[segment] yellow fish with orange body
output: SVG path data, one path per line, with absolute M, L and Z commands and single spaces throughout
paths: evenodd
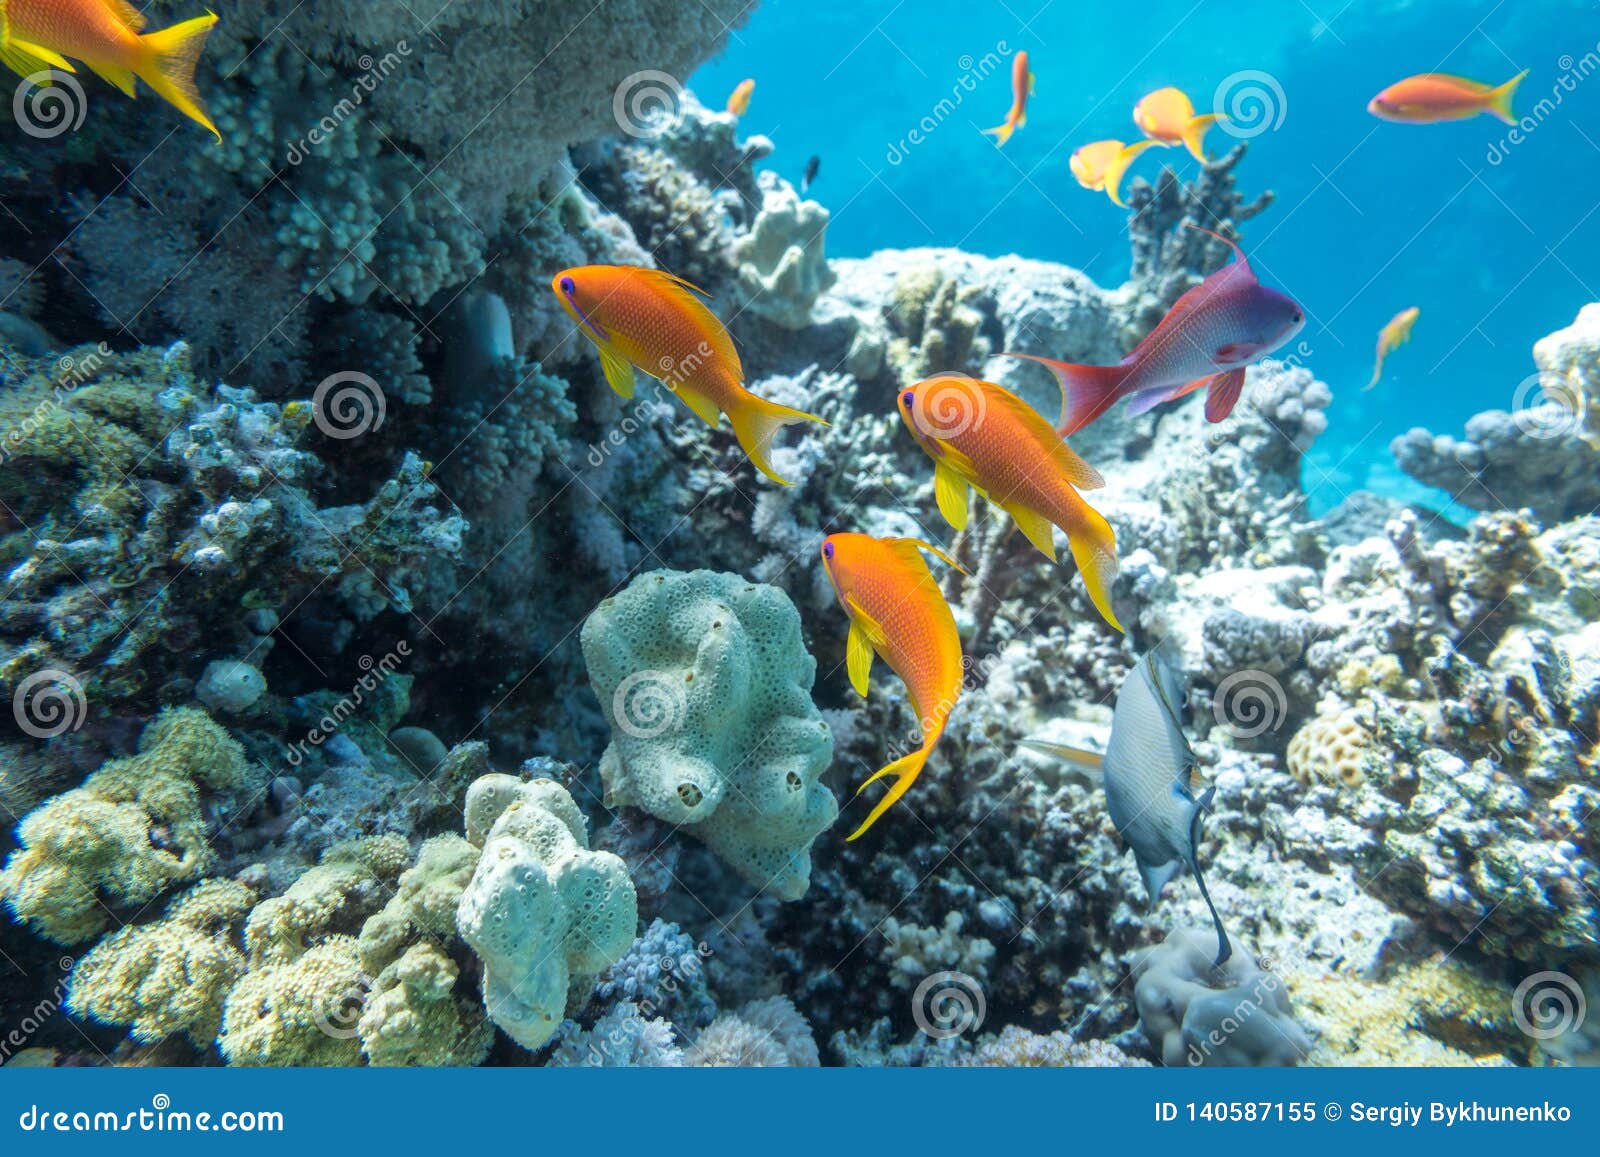
M 739 83 L 730 95 L 726 104 L 726 111 L 736 117 L 743 117 L 748 111 L 756 84 L 754 78 L 747 78 Z
M 1029 53 L 1020 50 L 1014 58 L 1012 74 L 1013 102 L 1003 123 L 995 127 L 982 130 L 985 134 L 996 136 L 996 148 L 1005 145 L 1017 128 L 1025 126 L 1027 101 L 1036 89 L 1035 76 L 1031 71 Z
M 1127 169 L 1140 154 L 1161 143 L 1152 139 L 1125 145 L 1121 140 L 1107 139 L 1082 146 L 1072 154 L 1069 162 L 1072 173 L 1082 186 L 1093 191 L 1104 191 L 1118 207 L 1126 207 L 1120 195 L 1120 186 Z
M 950 375 L 926 380 L 900 391 L 897 407 L 913 437 L 935 462 L 935 495 L 942 515 L 957 530 L 965 529 L 970 513 L 970 489 L 976 488 L 1007 512 L 1031 543 L 1053 561 L 1056 557 L 1053 527 L 1059 527 L 1066 535 L 1091 599 L 1108 624 L 1122 631 L 1110 603 L 1110 588 L 1118 572 L 1114 530 L 1077 492 L 1105 485 L 1100 474 L 1073 452 L 1047 420 L 1016 395 L 998 385 L 963 376 Z
M 219 18 L 212 13 L 154 32 L 142 33 L 148 19 L 127 0 L 0 0 L 0 63 L 26 78 L 53 69 L 75 73 L 69 59 L 77 60 L 130 97 L 136 96 L 136 81 L 142 81 L 182 113 L 206 128 L 220 141 L 222 137 L 208 115 L 195 81 L 195 72 L 207 38 Z
M 1147 137 L 1168 146 L 1183 144 L 1194 158 L 1202 162 L 1207 160 L 1203 146 L 1204 136 L 1211 125 L 1221 118 L 1217 113 L 1197 115 L 1190 99 L 1181 89 L 1168 87 L 1148 94 L 1137 103 L 1133 112 L 1134 121 Z
M 773 437 L 782 427 L 799 422 L 827 423 L 819 417 L 760 398 L 744 387 L 742 366 L 729 332 L 695 294 L 703 292 L 671 273 L 634 266 L 595 265 L 566 269 L 553 277 L 552 288 L 563 308 L 599 352 L 604 376 L 613 389 L 625 399 L 633 396 L 636 367 L 660 381 L 709 426 L 718 427 L 721 412 L 729 415 L 737 441 L 758 470 L 781 485 L 790 484 L 774 472 L 769 459 Z
M 1420 308 L 1413 306 L 1399 312 L 1380 330 L 1376 350 L 1375 364 L 1372 376 L 1362 392 L 1369 390 L 1376 386 L 1381 377 L 1386 357 L 1397 348 L 1410 340 L 1413 328 L 1420 315 Z
M 847 643 L 847 668 L 853 687 L 865 698 L 874 657 L 881 657 L 902 680 L 918 718 L 922 737 L 919 748 L 890 762 L 861 784 L 856 794 L 880 779 L 893 778 L 892 785 L 848 839 L 859 839 L 911 786 L 925 766 L 961 694 L 964 676 L 962 650 L 954 618 L 939 586 L 919 551 L 925 549 L 961 570 L 955 560 L 934 545 L 912 538 L 879 538 L 857 533 L 830 534 L 820 548 L 825 569 L 851 625 Z

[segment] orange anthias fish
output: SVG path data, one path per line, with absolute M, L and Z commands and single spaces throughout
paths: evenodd
M 726 105 L 726 112 L 740 118 L 748 112 L 756 83 L 753 78 L 747 78 L 739 83 L 730 95 Z
M 1167 87 L 1148 94 L 1134 108 L 1133 119 L 1146 136 L 1167 146 L 1183 144 L 1194 158 L 1203 162 L 1207 160 L 1203 147 L 1204 136 L 1209 127 L 1221 117 L 1218 113 L 1196 115 L 1191 99 L 1177 87 Z
M 1069 160 L 1071 171 L 1082 186 L 1093 191 L 1105 191 L 1113 203 L 1120 207 L 1126 207 L 1120 195 L 1120 186 L 1127 169 L 1140 154 L 1161 143 L 1152 139 L 1127 145 L 1119 140 L 1111 139 L 1094 142 L 1076 149 Z
M 1377 384 L 1381 377 L 1386 357 L 1401 345 L 1410 340 L 1413 328 L 1420 315 L 1420 308 L 1413 306 L 1399 312 L 1381 329 L 1378 337 L 1374 370 L 1371 378 L 1363 390 L 1370 390 Z
M 158 95 L 222 140 L 207 113 L 194 76 L 207 37 L 219 18 L 212 13 L 155 32 L 141 34 L 147 20 L 143 13 L 126 0 L 0 0 L 0 63 L 26 78 L 52 68 L 69 73 L 76 71 L 67 58 L 78 60 L 130 97 L 136 96 L 136 80 L 142 80 Z
M 635 266 L 596 265 L 566 269 L 552 279 L 552 289 L 570 317 L 597 348 L 606 380 L 624 399 L 633 397 L 635 366 L 661 381 L 710 427 L 718 426 L 720 412 L 728 415 L 741 448 L 761 472 L 780 484 L 790 484 L 773 471 L 770 461 L 771 440 L 781 427 L 805 421 L 828 425 L 819 417 L 762 399 L 744 388 L 741 362 L 728 331 L 695 294 L 702 291 L 669 273 Z
M 1015 130 L 1026 125 L 1026 107 L 1028 99 L 1034 92 L 1035 82 L 1029 66 L 1029 54 L 1025 51 L 1019 51 L 1014 59 L 1012 73 L 1013 103 L 1003 124 L 982 131 L 996 136 L 996 147 L 1004 146 Z
M 891 777 L 895 781 L 848 840 L 858 839 L 906 792 L 923 769 L 961 694 L 964 674 L 961 645 L 953 615 L 920 550 L 924 548 L 960 570 L 955 561 L 934 545 L 911 538 L 879 538 L 857 533 L 830 534 L 821 547 L 825 570 L 851 623 L 847 643 L 847 667 L 852 684 L 863 697 L 867 694 L 873 658 L 880 656 L 903 681 L 919 721 L 923 741 L 918 749 L 891 762 L 861 784 L 856 794 L 878 780 Z
M 1516 123 L 1511 101 L 1518 86 L 1528 73 L 1524 70 L 1500 86 L 1491 86 L 1450 74 L 1430 73 L 1409 77 L 1383 90 L 1368 104 L 1368 111 L 1382 119 L 1395 122 L 1421 124 L 1466 119 L 1487 111 L 1506 123 Z
M 1056 558 L 1053 526 L 1065 532 L 1091 599 L 1108 624 L 1122 631 L 1110 605 L 1110 588 L 1118 572 L 1114 532 L 1104 518 L 1084 501 L 1078 491 L 1104 486 L 1103 477 L 1069 448 L 1051 424 L 1018 396 L 996 384 L 952 375 L 929 379 L 899 392 L 898 409 L 909 430 L 935 463 L 935 493 L 942 515 L 957 530 L 964 529 L 969 518 L 970 488 L 977 488 L 1010 515 L 1024 535 L 1052 561 Z

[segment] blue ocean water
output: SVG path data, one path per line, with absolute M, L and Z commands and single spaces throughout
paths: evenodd
M 942 245 L 994 255 L 1012 252 L 1072 265 L 1113 286 L 1127 274 L 1126 216 L 1102 195 L 1080 188 L 1067 167 L 1073 149 L 1100 138 L 1140 139 L 1130 112 L 1141 95 L 1168 84 L 1184 88 L 1201 110 L 1246 88 L 1265 94 L 1269 117 L 1244 127 L 1251 148 L 1238 173 L 1246 195 L 1273 189 L 1277 203 L 1243 228 L 1246 250 L 1264 279 L 1299 298 L 1310 317 L 1297 352 L 1335 391 L 1328 433 L 1308 461 L 1306 482 L 1321 509 L 1358 487 L 1412 496 L 1417 488 L 1393 468 L 1388 441 L 1416 424 L 1451 434 L 1480 409 L 1512 408 L 1518 385 L 1534 372 L 1530 347 L 1600 295 L 1600 218 L 1592 190 L 1600 183 L 1600 10 L 1583 0 L 1471 3 L 1460 0 L 1314 0 L 1148 0 L 1136 6 L 1046 0 L 766 1 L 690 84 L 706 103 L 718 105 L 744 76 L 758 80 L 746 127 L 771 136 L 779 148 L 772 162 L 796 183 L 811 154 L 822 159 L 813 195 L 831 209 L 830 256 L 862 256 L 879 248 Z M 1518 131 L 1490 117 L 1426 126 L 1385 123 L 1365 111 L 1372 95 L 1410 73 L 1445 71 L 1497 84 L 1528 68 L 1517 98 Z M 1038 82 L 1026 127 L 998 151 L 981 130 L 1002 120 L 1010 101 L 1009 54 L 1027 50 Z M 1412 343 L 1391 357 L 1382 383 L 1366 394 L 1378 329 L 1401 309 L 1421 308 Z M 1163 162 L 1189 176 L 1198 164 L 1178 149 L 1147 152 L 1132 172 L 1152 177 Z M 1212 154 L 1232 146 L 1235 138 L 1215 128 L 1206 140 Z

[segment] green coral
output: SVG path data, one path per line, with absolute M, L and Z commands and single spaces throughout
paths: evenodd
M 234 941 L 257 895 L 245 884 L 229 879 L 206 880 L 169 902 L 163 918 L 150 924 L 127 927 L 101 940 L 72 970 L 65 1006 L 76 1015 L 127 1028 L 133 1040 L 154 1044 L 180 1032 L 200 1047 L 207 1047 L 219 1032 L 224 998 L 245 971 L 245 957 Z
M 81 943 L 104 930 L 113 922 L 113 907 L 149 904 L 169 888 L 199 880 L 211 861 L 200 791 L 220 792 L 244 786 L 248 774 L 242 748 L 201 710 L 185 708 L 164 711 L 144 730 L 137 755 L 107 762 L 79 787 L 55 797 L 24 817 L 17 830 L 20 849 L 12 853 L 0 875 L 0 895 L 16 918 L 39 934 L 63 944 Z
M 479 850 L 461 836 L 446 834 L 425 841 L 413 866 L 401 875 L 397 891 L 384 908 L 364 923 L 357 944 L 364 973 L 373 977 L 372 990 L 359 1022 L 361 1048 L 373 1065 L 450 1066 L 480 1064 L 486 1057 L 494 1035 L 473 995 L 460 993 L 460 969 L 448 950 L 459 944 L 455 926 L 457 906 L 479 860 Z

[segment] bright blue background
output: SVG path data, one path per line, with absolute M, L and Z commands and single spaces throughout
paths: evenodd
M 1516 111 L 1527 116 L 1568 68 L 1599 67 L 1600 9 L 1586 0 L 1306 0 L 1142 0 L 1137 4 L 1041 0 L 763 0 L 723 54 L 689 79 L 698 96 L 716 107 L 745 75 L 759 81 L 746 125 L 779 145 L 772 163 L 796 182 L 810 154 L 823 158 L 813 195 L 833 210 L 829 254 L 856 257 L 884 247 L 947 245 L 992 255 L 1014 252 L 1080 267 L 1108 286 L 1122 281 L 1128 268 L 1124 217 L 1104 197 L 1079 188 L 1067 167 L 1073 148 L 1099 138 L 1139 139 L 1129 114 L 1140 95 L 1167 84 L 1182 86 L 1205 109 L 1225 76 L 1253 68 L 1273 74 L 1286 95 L 1280 128 L 1256 138 L 1240 171 L 1245 193 L 1276 190 L 1277 204 L 1244 228 L 1246 248 L 1265 279 L 1292 292 L 1308 309 L 1309 365 L 1335 389 L 1330 431 L 1306 476 L 1324 504 L 1361 485 L 1398 490 L 1387 442 L 1414 424 L 1453 434 L 1477 410 L 1511 407 L 1516 386 L 1533 371 L 1530 346 L 1600 296 L 1600 72 L 1590 73 L 1498 167 L 1486 158 L 1509 127 L 1489 117 L 1435 126 L 1391 125 L 1365 113 L 1370 96 L 1403 75 L 1438 69 L 1497 83 L 1528 67 Z M 890 165 L 885 154 L 957 84 L 964 54 L 980 58 L 1001 40 L 1030 52 L 1038 86 L 1026 127 L 998 153 L 979 130 L 1002 120 L 1009 103 L 1009 67 L 1001 69 L 901 165 Z M 1423 310 L 1412 344 L 1394 356 L 1381 386 L 1365 395 L 1377 330 L 1410 304 Z M 1195 164 L 1178 149 L 1142 157 L 1134 172 L 1150 175 L 1165 161 L 1190 174 Z M 1214 128 L 1206 146 L 1219 152 L 1233 140 Z
M 1099 1069 L 1043 1070 L 656 1070 L 496 1069 L 456 1070 L 257 1070 L 192 1069 L 0 1069 L 0 1153 L 251 1152 L 308 1154 L 613 1154 L 781 1157 L 886 1152 L 902 1157 L 998 1155 L 1293 1154 L 1502 1154 L 1516 1146 L 1553 1154 L 1593 1151 L 1596 1069 L 1257 1070 Z M 287 1128 L 279 1135 L 193 1134 L 21 1134 L 18 1117 L 36 1104 L 41 1110 L 128 1112 L 149 1106 L 159 1092 L 176 1112 L 281 1111 Z M 1573 1115 L 1568 1124 L 1393 1127 L 1349 1120 L 1350 1103 L 1454 1102 L 1464 1099 L 1496 1103 L 1568 1105 Z M 1310 1124 L 1156 1124 L 1155 1102 L 1198 1103 L 1219 1100 L 1312 1101 L 1319 1118 Z M 1323 1120 L 1329 1102 L 1340 1105 L 1340 1121 Z

